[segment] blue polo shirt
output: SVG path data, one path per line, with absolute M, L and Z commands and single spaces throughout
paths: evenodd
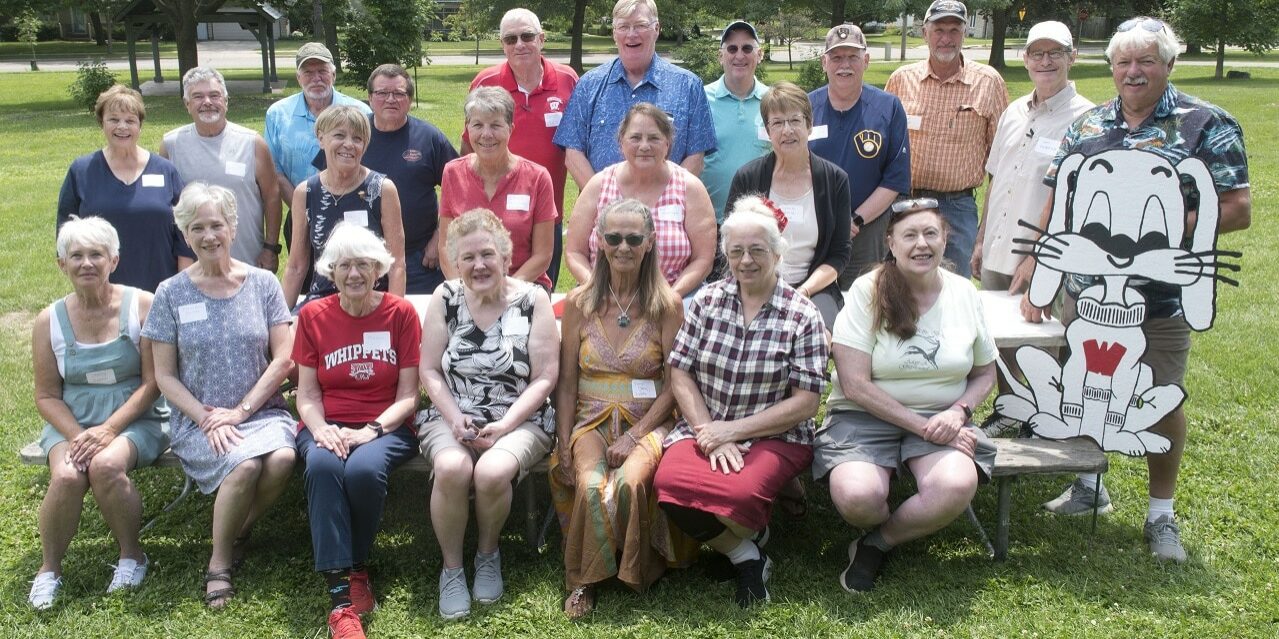
M 575 88 L 553 140 L 556 145 L 584 153 L 596 172 L 623 160 L 617 138 L 618 128 L 631 106 L 642 101 L 652 103 L 671 116 L 676 134 L 667 159 L 679 163 L 692 154 L 714 152 L 717 147 L 714 126 L 703 86 L 697 76 L 666 61 L 655 54 L 643 81 L 633 88 L 629 85 L 624 68 L 617 58 L 584 74 Z
M 748 162 L 764 155 L 771 150 L 771 144 L 763 130 L 764 124 L 760 109 L 761 99 L 770 89 L 756 78 L 751 92 L 746 98 L 740 99 L 727 88 L 722 75 L 718 80 L 705 86 L 704 90 L 711 110 L 718 147 L 716 152 L 706 157 L 701 178 L 709 193 L 715 208 L 717 222 L 722 222 L 726 214 L 725 210 L 732 179 L 739 168 Z
M 836 111 L 830 104 L 827 85 L 809 93 L 815 128 L 825 125 L 827 129 L 825 138 L 810 139 L 810 151 L 842 168 L 849 175 L 853 211 L 859 206 L 880 186 L 902 193 L 909 193 L 911 176 L 910 171 L 909 141 L 905 110 L 897 97 L 873 86 L 866 84 L 856 104 L 847 111 Z
M 284 174 L 295 186 L 317 172 L 311 164 L 320 147 L 315 132 L 316 117 L 312 115 L 307 107 L 304 93 L 300 92 L 272 104 L 266 113 L 264 138 L 272 155 L 276 170 Z M 354 105 L 367 115 L 372 113 L 370 107 L 361 101 L 344 95 L 335 89 L 331 105 Z

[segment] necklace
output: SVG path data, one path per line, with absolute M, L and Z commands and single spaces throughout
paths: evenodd
M 637 295 L 633 294 L 630 301 L 623 309 L 617 294 L 614 292 L 610 282 L 609 287 L 609 291 L 615 303 L 618 307 L 620 312 L 616 322 L 619 327 L 627 327 L 630 323 L 630 319 L 628 313 L 629 309 L 634 302 Z

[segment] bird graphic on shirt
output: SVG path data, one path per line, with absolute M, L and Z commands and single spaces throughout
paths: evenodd
M 909 345 L 905 350 L 905 355 L 917 355 L 924 359 L 932 368 L 937 369 L 936 356 L 940 349 L 940 337 L 932 336 L 917 333 L 917 337 L 931 346 L 931 350 L 927 350 L 917 345 Z

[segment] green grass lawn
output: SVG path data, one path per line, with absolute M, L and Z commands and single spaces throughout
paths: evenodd
M 731 605 L 732 585 L 712 583 L 699 568 L 671 572 L 645 597 L 604 587 L 596 614 L 581 624 L 567 623 L 560 612 L 562 571 L 555 533 L 545 555 L 526 550 L 518 525 L 509 525 L 503 548 L 508 592 L 499 604 L 480 606 L 467 622 L 444 624 L 435 616 L 439 556 L 426 513 L 427 484 L 422 476 L 395 475 L 372 569 L 381 607 L 367 626 L 371 637 L 760 637 L 1274 637 L 1279 631 L 1279 511 L 1267 479 L 1279 464 L 1276 379 L 1279 252 L 1272 240 L 1279 230 L 1271 211 L 1279 202 L 1273 180 L 1279 171 L 1279 70 L 1257 70 L 1250 81 L 1213 82 L 1209 68 L 1183 67 L 1173 76 L 1179 87 L 1227 108 L 1243 123 L 1251 153 L 1254 228 L 1222 239 L 1222 247 L 1244 251 L 1241 288 L 1222 287 L 1215 329 L 1196 337 L 1188 378 L 1191 433 L 1177 505 L 1191 561 L 1183 566 L 1161 566 L 1148 557 L 1140 536 L 1145 507 L 1144 462 L 1115 456 L 1107 480 L 1118 509 L 1091 532 L 1087 519 L 1058 520 L 1036 506 L 1059 492 L 1066 478 L 1032 478 L 1018 483 L 1013 497 L 1011 558 L 1002 564 L 988 560 L 971 525 L 961 519 L 928 539 L 900 547 L 875 593 L 853 598 L 835 584 L 852 531 L 838 519 L 822 487 L 812 487 L 807 519 L 774 521 L 772 604 L 746 613 Z M 143 638 L 321 637 L 327 601 L 320 578 L 313 571 L 300 477 L 258 527 L 248 564 L 235 580 L 239 593 L 229 609 L 216 614 L 202 608 L 200 575 L 207 561 L 211 499 L 197 495 L 166 516 L 143 539 L 153 565 L 142 590 L 104 596 L 116 550 L 91 500 L 66 562 L 63 602 L 49 613 L 30 612 L 24 599 L 41 556 L 35 517 L 47 483 L 47 470 L 19 465 L 15 452 L 37 436 L 39 419 L 33 406 L 29 342 L 32 318 L 39 309 L 70 289 L 54 265 L 53 224 L 56 195 L 70 160 L 103 143 L 91 116 L 72 107 L 64 91 L 72 74 L 0 74 L 0 185 L 3 193 L 0 269 L 11 274 L 0 282 L 0 377 L 11 381 L 0 390 L 0 559 L 0 637 L 116 637 Z M 416 114 L 437 124 L 455 141 L 461 132 L 461 99 L 475 67 L 438 67 L 423 70 Z M 149 99 L 142 141 L 153 149 L 165 131 L 189 121 L 177 97 Z M 136 472 L 149 516 L 176 493 L 180 476 L 174 469 Z M 232 94 L 231 119 L 259 130 L 271 96 Z M 1096 101 L 1113 93 L 1106 68 L 1088 65 L 1075 68 L 1080 92 Z M 994 490 L 982 489 L 974 504 L 989 526 L 995 510 Z M 1030 90 L 1023 70 L 1006 72 L 1014 97 Z M 868 80 L 882 86 L 894 64 L 874 62 Z M 776 64 L 768 73 L 773 81 L 794 77 Z

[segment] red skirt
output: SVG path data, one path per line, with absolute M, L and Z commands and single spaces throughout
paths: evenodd
M 760 530 L 768 524 L 773 501 L 783 486 L 810 466 L 813 458 L 812 448 L 807 445 L 790 443 L 777 439 L 763 439 L 755 441 L 744 458 L 744 467 L 740 472 L 727 474 L 710 469 L 709 458 L 699 450 L 694 439 L 683 439 L 666 448 L 656 472 L 653 484 L 658 503 L 669 503 L 706 512 L 727 518 L 747 529 Z

